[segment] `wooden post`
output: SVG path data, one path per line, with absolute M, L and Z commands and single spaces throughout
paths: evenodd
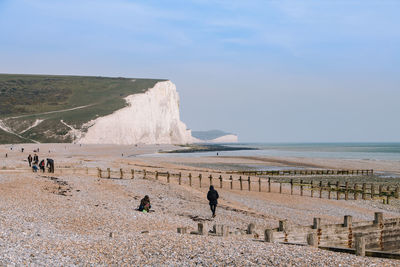
M 233 178 L 231 174 L 230 176 L 230 188 L 232 191 L 233 187 Z
M 386 200 L 386 204 L 390 204 L 390 198 L 389 194 L 385 197 L 387 197 Z
M 131 169 L 131 179 L 134 179 L 134 169 Z
M 259 184 L 258 188 L 259 190 L 257 191 L 261 192 L 261 179 L 262 178 L 258 177 L 258 186 Z
M 251 191 L 251 183 L 250 176 L 248 176 L 248 190 Z
M 98 170 L 98 178 L 102 178 L 102 171 L 99 167 Z
M 337 200 L 341 199 L 340 198 L 340 183 L 341 182 L 337 181 L 336 186 L 337 196 Z
M 293 195 L 293 179 L 291 179 L 290 182 L 291 191 L 291 195 Z
M 123 170 L 124 169 L 120 168 L 120 179 L 123 179 Z
M 244 189 L 243 188 L 242 183 L 242 176 L 239 177 L 240 186 L 240 190 Z
M 219 177 L 220 184 L 220 188 L 223 188 L 223 179 L 221 174 Z
M 331 199 L 331 184 L 332 183 L 328 182 L 328 199 Z
M 319 197 L 322 198 L 323 186 L 322 179 L 319 184 Z
M 317 233 L 308 233 L 307 236 L 307 244 L 313 247 L 318 247 L 318 240 Z
M 366 200 L 366 183 L 363 183 L 362 188 L 362 199 L 365 200 Z
M 158 179 L 159 174 L 157 170 L 155 173 L 155 179 L 158 180 Z
M 351 228 L 352 226 L 352 216 L 349 215 L 345 215 L 344 218 L 344 222 L 343 227 Z
M 383 189 L 383 185 L 381 183 L 378 188 L 379 197 L 380 195 L 381 197 Z
M 181 179 L 182 175 L 181 172 L 179 172 L 178 177 L 178 184 L 181 185 Z
M 167 172 L 167 183 L 170 183 L 170 174 L 171 173 Z
M 199 187 L 201 188 L 202 174 L 199 174 Z
M 356 182 L 354 185 L 354 200 L 357 200 L 358 198 L 358 185 Z
M 303 180 L 300 180 L 300 195 L 303 196 Z
M 371 187 L 371 198 L 373 201 L 374 197 L 375 191 L 375 186 L 372 182 Z
M 111 177 L 111 172 L 110 168 L 107 168 L 107 178 L 110 179 Z
M 381 212 L 375 212 L 374 215 L 374 219 L 373 223 L 376 225 L 380 225 L 383 224 L 383 213 Z
M 314 191 L 313 180 L 311 180 L 311 198 L 313 198 Z
M 319 218 L 313 218 L 313 224 L 312 229 L 321 229 L 321 219 Z
M 271 192 L 271 177 L 268 177 L 268 192 Z
M 347 180 L 345 183 L 345 200 L 348 200 L 348 190 L 349 188 Z
M 399 195 L 400 189 L 399 191 L 399 186 L 396 186 L 395 191 L 395 198 L 398 199 L 399 199 Z
M 143 169 L 143 179 L 146 179 L 146 169 Z
M 193 174 L 189 173 L 189 185 L 191 188 L 192 184 L 192 175 Z
M 280 180 L 279 185 L 280 183 L 279 193 L 282 194 L 282 183 Z
M 89 173 L 89 169 L 90 168 L 86 167 L 86 172 L 87 176 Z
M 273 230 L 271 229 L 266 229 L 264 233 L 264 241 L 267 242 L 274 242 L 273 234 Z
M 365 256 L 365 239 L 362 235 L 362 233 L 356 233 L 355 236 L 355 245 L 356 255 L 359 256 Z
M 210 174 L 209 178 L 210 182 L 209 184 L 210 186 L 214 184 L 212 182 L 212 178 L 213 178 L 211 174 Z

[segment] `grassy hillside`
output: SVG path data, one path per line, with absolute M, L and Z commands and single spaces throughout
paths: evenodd
M 5 74 L 0 74 L 0 120 L 7 128 L 20 137 L 0 130 L 0 143 L 13 143 L 26 142 L 30 139 L 41 142 L 73 142 L 73 136 L 66 135 L 70 129 L 65 123 L 80 130 L 83 124 L 100 116 L 104 116 L 124 107 L 126 103 L 123 98 L 131 94 L 142 93 L 162 80 L 146 79 L 113 78 L 99 77 L 69 76 L 26 75 Z M 40 122 L 36 127 L 35 123 Z

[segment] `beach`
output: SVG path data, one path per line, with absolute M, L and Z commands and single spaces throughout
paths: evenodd
M 400 173 L 397 161 L 382 161 L 288 157 L 211 156 L 197 157 L 156 155 L 158 151 L 181 149 L 171 145 L 147 145 L 129 146 L 62 144 L 23 144 L 23 145 L 0 145 L 0 197 L 1 223 L 0 264 L 47 265 L 122 265 L 128 264 L 149 266 L 160 265 L 183 266 L 201 265 L 282 266 L 398 266 L 399 260 L 364 257 L 322 250 L 310 247 L 261 242 L 266 228 L 278 227 L 278 220 L 285 220 L 294 225 L 312 225 L 314 217 L 320 217 L 322 224 L 342 223 L 345 215 L 353 215 L 353 221 L 373 220 L 375 212 L 383 212 L 385 218 L 400 217 L 399 200 L 395 198 L 388 206 L 377 200 L 338 200 L 313 198 L 296 195 L 262 192 L 230 190 L 226 187 L 217 189 L 220 195 L 216 218 L 212 218 L 206 197 L 208 186 L 206 179 L 203 186 L 188 186 L 187 173 L 193 173 L 225 170 L 233 166 L 267 164 L 277 167 L 371 169 L 384 172 Z M 115 175 L 110 179 L 98 178 L 96 168 L 119 170 L 141 169 L 184 173 L 182 185 L 174 177 L 169 184 L 163 177 L 156 181 L 152 176 L 144 177 L 139 172 L 132 180 L 129 173 L 122 179 Z M 222 224 L 230 227 L 232 234 L 227 237 L 203 235 L 177 234 L 177 227 L 188 227 L 188 232 L 196 230 L 198 222 L 204 222 L 208 231 L 215 224 Z M 32 173 L 25 158 L 37 148 L 39 157 L 55 159 L 56 173 Z M 154 212 L 144 213 L 135 211 L 144 195 L 149 195 Z M 257 236 L 243 235 L 249 223 L 254 223 Z

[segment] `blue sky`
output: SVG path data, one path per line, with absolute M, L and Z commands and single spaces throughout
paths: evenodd
M 254 1 L 219 0 L 153 1 L 104 0 L 88 1 L 38 0 L 34 1 L 0 0 L 0 73 L 69 74 L 161 78 L 169 78 L 176 84 L 181 97 L 181 118 L 193 130 L 219 129 L 237 133 L 241 141 L 294 142 L 399 141 L 400 85 L 400 1 L 379 0 L 345 1 L 280 1 L 276 0 Z

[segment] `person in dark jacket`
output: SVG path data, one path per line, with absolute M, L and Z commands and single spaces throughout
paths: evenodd
M 31 154 L 29 154 L 28 159 L 29 167 L 33 166 L 31 165 L 32 163 L 32 159 L 33 161 Z
M 142 211 L 149 212 L 151 207 L 150 202 L 149 196 L 147 194 L 141 201 L 139 207 L 139 209 L 137 210 Z
M 48 172 L 50 173 L 54 173 L 54 161 L 53 159 L 47 158 L 47 160 L 46 167 L 48 168 Z
M 217 216 L 215 215 L 216 207 L 218 203 L 217 199 L 219 198 L 218 192 L 216 191 L 212 185 L 211 185 L 209 189 L 209 191 L 207 195 L 207 198 L 209 201 L 210 208 L 212 212 L 212 217 L 213 217 Z
M 45 170 L 45 163 L 44 159 L 40 161 L 39 166 L 40 169 L 44 174 Z

